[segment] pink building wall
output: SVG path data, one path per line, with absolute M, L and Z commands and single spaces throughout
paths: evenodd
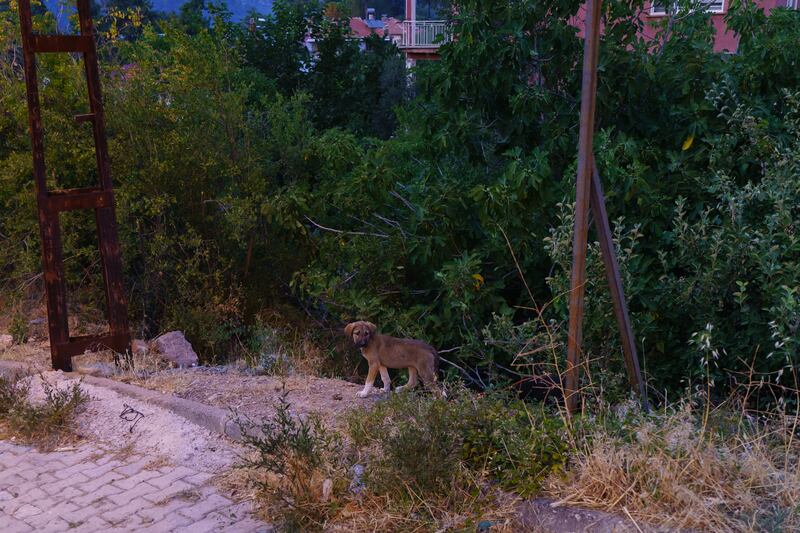
M 738 45 L 738 38 L 732 31 L 728 31 L 727 26 L 724 20 L 730 5 L 730 0 L 724 0 L 722 12 L 712 14 L 711 21 L 716 30 L 715 34 L 714 51 L 719 52 L 736 52 Z M 767 16 L 775 7 L 785 7 L 787 4 L 787 0 L 756 0 L 756 4 L 762 8 Z M 646 1 L 645 10 L 642 16 L 644 21 L 654 23 L 666 16 L 662 14 L 651 14 L 651 3 Z M 654 28 L 646 28 L 642 33 L 642 37 L 652 37 L 655 32 Z

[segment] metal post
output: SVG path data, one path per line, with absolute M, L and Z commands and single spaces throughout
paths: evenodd
M 578 361 L 581 349 L 586 273 L 586 260 L 588 233 L 589 203 L 593 154 L 593 144 L 599 34 L 601 0 L 589 0 L 587 3 L 585 41 L 583 68 L 576 190 L 576 198 L 574 226 L 573 257 L 569 302 L 569 320 L 566 379 L 564 391 L 568 412 L 574 412 L 577 406 Z
M 42 247 L 42 256 L 48 315 L 48 325 L 53 369 L 72 370 L 71 358 L 88 350 L 109 348 L 121 353 L 129 349 L 130 341 L 127 317 L 127 308 L 122 279 L 122 264 L 114 208 L 114 198 L 106 137 L 94 33 L 90 12 L 89 0 L 77 0 L 81 34 L 77 35 L 40 35 L 34 33 L 29 0 L 19 0 L 19 9 L 33 164 Z M 36 73 L 36 53 L 82 53 L 84 62 L 88 89 L 90 113 L 75 116 L 77 122 L 92 122 L 99 182 L 96 186 L 79 189 L 48 191 L 44 155 L 43 131 Z M 67 305 L 59 217 L 61 212 L 80 209 L 94 209 L 106 292 L 109 333 L 97 335 L 76 337 L 69 336 Z
M 588 217 L 590 207 L 593 212 L 608 284 L 620 333 L 627 372 L 631 386 L 639 395 L 645 412 L 649 410 L 644 385 L 640 371 L 634 337 L 626 303 L 600 178 L 593 158 L 593 143 L 599 45 L 601 0 L 589 0 L 587 4 L 579 138 L 573 253 L 569 306 L 568 359 L 565 380 L 565 399 L 569 413 L 576 411 L 578 395 L 577 387 L 579 366 L 578 362 L 581 352 L 586 274 L 586 258 L 588 239 Z
M 596 165 L 593 161 L 590 204 L 599 240 L 602 258 L 604 263 L 606 276 L 619 329 L 628 378 L 632 389 L 638 393 L 644 412 L 650 412 L 643 380 L 640 371 L 636 345 L 625 297 L 611 229 L 606 209 L 602 185 Z

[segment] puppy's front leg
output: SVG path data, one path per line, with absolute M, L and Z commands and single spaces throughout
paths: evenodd
M 367 397 L 370 393 L 373 388 L 374 382 L 377 376 L 379 370 L 380 364 L 370 364 L 367 378 L 365 384 L 365 386 L 363 390 L 357 394 L 358 397 L 363 398 Z
M 391 391 L 391 383 L 387 367 L 380 365 L 380 373 L 383 384 L 383 392 L 387 393 Z

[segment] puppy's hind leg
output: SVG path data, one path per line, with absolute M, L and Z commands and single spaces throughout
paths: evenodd
M 369 368 L 368 375 L 365 384 L 364 389 L 357 394 L 358 397 L 363 398 L 367 397 L 373 389 L 374 382 L 378 374 L 380 365 L 378 364 L 371 364 Z
M 381 379 L 383 383 L 383 392 L 388 393 L 391 391 L 391 382 L 387 367 L 380 365 L 380 373 Z
M 447 395 L 443 387 L 437 384 L 438 378 L 435 368 L 433 365 L 427 366 L 419 372 L 427 390 L 441 394 L 442 397 L 447 398 Z
M 395 392 L 399 393 L 404 390 L 409 390 L 414 388 L 417 384 L 417 369 L 414 367 L 408 367 L 409 374 L 408 383 L 404 386 L 397 387 Z

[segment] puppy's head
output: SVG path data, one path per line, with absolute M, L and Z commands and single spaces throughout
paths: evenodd
M 346 335 L 352 339 L 356 347 L 361 348 L 366 347 L 376 332 L 377 328 L 373 323 L 364 321 L 357 321 L 347 325 L 344 330 Z

